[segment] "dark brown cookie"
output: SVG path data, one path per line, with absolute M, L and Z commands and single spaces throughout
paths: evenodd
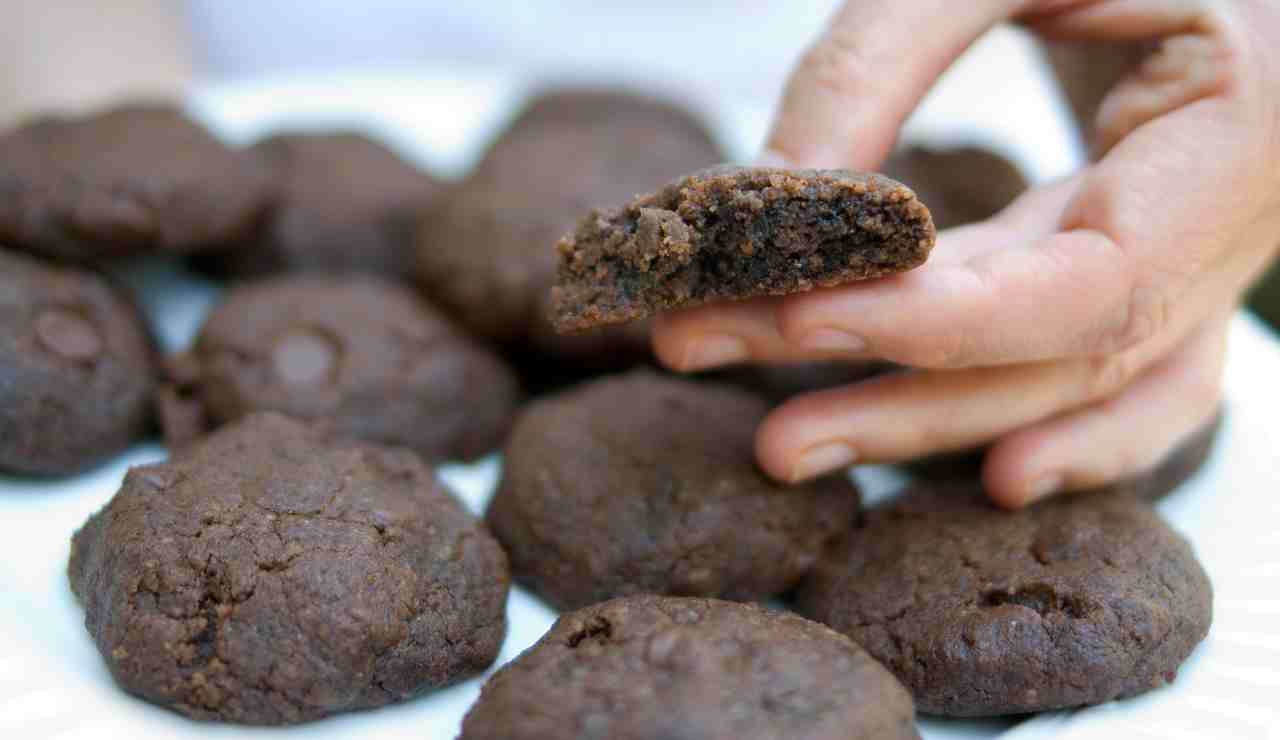
M 1174 449 L 1153 469 L 1111 486 L 1111 490 L 1126 491 L 1146 501 L 1156 501 L 1176 490 L 1204 466 L 1211 454 L 1222 425 L 1224 413 L 1220 410 L 1212 419 Z M 931 481 L 952 482 L 975 480 L 980 476 L 986 448 L 976 450 L 932 456 L 907 463 L 906 467 L 914 476 Z
M 409 279 L 414 265 L 414 221 L 440 190 L 440 183 L 377 142 L 357 133 L 340 132 L 323 134 L 288 133 L 267 138 L 252 149 L 272 166 L 282 189 L 280 200 L 258 237 L 234 249 L 209 255 L 201 264 L 217 274 L 241 277 L 300 271 L 345 272 L 362 271 Z
M 474 332 L 523 351 L 530 348 L 550 361 L 625 367 L 648 355 L 647 336 L 643 326 L 570 338 L 554 333 L 547 318 L 547 305 L 556 270 L 555 243 L 587 208 L 612 204 L 658 187 L 687 170 L 723 161 L 724 155 L 701 124 L 683 109 L 652 98 L 620 92 L 569 90 L 539 95 L 492 146 L 472 175 L 446 195 L 423 221 L 419 245 L 419 277 L 427 295 Z
M 646 318 L 659 311 L 714 301 L 787 294 L 905 271 L 924 263 L 934 243 L 935 231 L 928 210 L 909 188 L 882 176 L 838 170 L 819 171 L 720 166 L 686 176 L 649 195 L 639 197 L 618 209 L 593 211 L 556 245 L 560 256 L 557 283 L 552 293 L 552 321 L 558 331 L 571 332 Z
M 595 381 L 529 405 L 517 420 L 505 449 L 503 480 L 486 513 L 488 524 L 510 554 L 514 577 L 559 609 L 575 608 L 616 596 L 645 592 L 749 600 L 768 598 L 791 588 L 813 563 L 821 549 L 855 519 L 859 503 L 858 491 L 846 476 L 835 476 L 794 489 L 770 481 L 754 467 L 753 431 L 768 409 L 764 401 L 738 389 L 636 371 Z
M 225 244 L 247 235 L 272 201 L 274 185 L 268 169 L 254 154 L 229 149 L 175 108 L 139 105 L 119 108 L 84 118 L 48 118 L 37 120 L 0 137 L 0 242 L 60 259 L 85 260 L 146 251 L 187 253 Z
M 151 398 L 156 384 L 155 351 L 142 315 L 133 304 L 102 277 L 90 271 L 57 266 L 27 256 L 0 250 L 0 471 L 59 475 L 75 472 L 115 454 L 143 435 L 151 425 Z
M 910 697 L 888 672 L 842 635 L 795 615 L 754 606 L 707 599 L 635 596 L 599 604 L 562 616 L 539 642 L 492 676 L 464 720 L 460 740 L 578 738 L 582 740 L 689 740 L 709 738 L 815 740 L 891 740 L 917 738 Z
M 210 315 L 192 350 L 172 363 L 173 386 L 161 415 L 171 443 L 181 444 L 202 413 L 186 404 L 197 400 L 210 423 L 225 423 L 252 411 L 274 410 L 307 420 L 324 420 L 334 431 L 354 438 L 409 447 L 429 460 L 472 459 L 497 448 L 505 434 L 520 393 L 512 373 L 500 359 L 462 333 L 404 286 L 369 275 L 333 276 L 297 274 L 234 287 Z
M 495 658 L 505 635 L 506 561 L 498 544 L 437 481 L 431 469 L 407 450 L 336 441 L 317 430 L 274 414 L 259 414 L 222 429 L 166 462 L 130 469 L 118 494 L 74 536 L 69 571 L 72 588 L 86 610 L 85 624 L 117 682 L 129 692 L 197 719 L 256 724 L 287 724 L 398 701 L 482 672 Z
M 894 152 L 882 168 L 885 175 L 906 184 L 914 190 L 920 200 L 928 205 L 935 226 L 940 230 L 988 219 L 1000 212 L 1026 190 L 1029 184 L 1025 176 L 1015 164 L 994 152 L 974 146 L 943 148 L 912 146 Z
M 1172 681 L 1180 664 L 1207 633 L 1212 613 L 1212 586 L 1188 543 L 1140 500 L 1110 491 L 1057 497 L 1016 513 L 994 509 L 977 485 L 921 486 L 871 513 L 806 578 L 798 592 L 797 610 L 850 636 L 904 681 L 922 711 L 950 716 L 1006 715 L 1094 704 L 1138 694 Z

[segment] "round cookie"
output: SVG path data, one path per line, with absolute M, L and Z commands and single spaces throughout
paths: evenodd
M 767 410 L 766 402 L 739 389 L 638 372 L 596 380 L 529 405 L 517 420 L 505 448 L 503 479 L 486 513 L 487 523 L 509 553 L 515 578 L 559 609 L 572 609 L 620 595 L 652 593 L 759 601 L 789 590 L 809 568 L 824 547 L 852 524 L 859 509 L 859 493 L 847 476 L 835 476 L 798 488 L 776 484 L 756 469 L 753 454 L 753 432 Z
M 479 673 L 495 660 L 505 634 L 506 562 L 499 545 L 434 478 L 432 470 L 408 450 L 342 442 L 277 414 L 259 414 L 222 429 L 166 462 L 131 469 L 115 497 L 74 535 L 69 570 L 70 585 L 86 611 L 85 624 L 116 681 L 129 692 L 197 719 L 254 724 L 285 724 L 400 701 Z
M 241 277 L 300 271 L 346 272 L 363 271 L 403 278 L 411 278 L 414 262 L 413 234 L 415 218 L 439 191 L 440 183 L 375 141 L 356 133 L 287 133 L 267 138 L 252 148 L 272 167 L 281 185 L 280 201 L 258 237 L 233 250 L 210 254 L 201 264 L 217 274 Z
M 41 118 L 0 137 L 0 242 L 63 260 L 86 260 L 151 250 L 188 253 L 234 241 L 248 234 L 269 206 L 275 189 L 269 170 L 254 154 L 229 149 L 175 108 L 159 105 L 137 105 L 114 109 L 83 118 Z
M 151 423 L 151 398 L 156 385 L 155 350 L 143 318 L 135 306 L 101 276 L 87 270 L 57 266 L 23 255 L 0 249 L 0 471 L 39 474 L 66 474 L 76 472 L 120 451 L 147 432 Z
M 1212 586 L 1188 543 L 1139 499 L 1107 491 L 1058 497 L 1018 512 L 999 511 L 987 502 L 978 485 L 937 485 L 913 489 L 898 500 L 872 511 L 805 579 L 797 594 L 797 610 L 850 636 L 903 681 L 922 711 L 949 716 L 995 716 L 1091 705 L 1138 694 L 1172 681 L 1180 664 L 1208 632 L 1212 610 Z
M 916 145 L 895 151 L 884 164 L 882 172 L 889 177 L 907 184 L 929 208 L 935 225 L 939 230 L 968 224 L 990 218 L 1009 205 L 1028 188 L 1029 182 L 1017 166 L 997 153 L 975 146 L 940 148 Z
M 371 275 L 329 276 L 314 274 L 274 278 L 236 286 L 212 312 L 190 352 L 176 359 L 173 372 L 178 391 L 197 403 L 215 426 L 256 410 L 273 410 L 306 420 L 324 420 L 335 432 L 355 438 L 408 447 L 429 460 L 473 459 L 493 450 L 502 442 L 520 393 L 511 371 L 497 356 L 464 335 L 406 287 Z M 182 444 L 190 427 L 184 424 L 166 429 L 172 442 Z M 163 413 L 165 420 L 182 417 L 181 413 Z
M 851 641 L 833 631 L 795 615 L 744 604 L 696 598 L 634 596 L 598 604 L 561 617 L 541 640 L 491 677 L 464 720 L 460 740 L 568 738 L 630 740 L 714 738 L 820 740 L 904 740 L 918 737 L 910 697 L 888 672 Z
M 535 98 L 492 146 L 470 177 L 443 196 L 422 224 L 418 249 L 418 277 L 428 296 L 472 331 L 509 346 L 532 347 L 544 356 L 625 366 L 648 354 L 647 331 L 643 325 L 567 338 L 553 332 L 547 318 L 549 294 L 556 272 L 555 241 L 571 230 L 583 212 L 653 190 L 686 171 L 720 161 L 725 157 L 703 126 L 689 113 L 669 103 L 630 93 L 583 89 L 552 91 Z

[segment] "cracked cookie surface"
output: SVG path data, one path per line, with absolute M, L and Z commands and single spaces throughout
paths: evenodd
M 100 275 L 84 269 L 63 266 L 0 249 L 0 470 L 37 474 L 66 474 L 76 472 L 120 451 L 146 433 L 151 423 L 151 399 L 157 379 L 155 350 L 143 316 L 121 291 Z
M 284 724 L 311 720 L 337 712 L 384 705 L 478 674 L 494 661 L 505 635 L 506 559 L 493 537 L 433 477 L 433 471 L 408 450 L 336 441 L 316 429 L 274 414 L 258 414 L 225 428 L 177 454 L 170 462 L 130 469 L 117 495 L 73 536 L 69 574 L 72 589 L 86 610 L 86 625 L 117 682 L 131 693 L 198 719 L 257 724 Z
M 793 614 L 724 601 L 644 595 L 616 599 L 564 615 L 538 643 L 492 676 L 464 720 L 461 740 L 568 738 L 624 740 L 719 738 L 790 738 L 798 740 L 904 740 L 917 737 L 910 697 L 885 669 L 845 636 Z
M 858 490 L 845 475 L 832 476 L 798 488 L 774 483 L 756 469 L 752 434 L 769 408 L 764 400 L 733 387 L 660 376 L 650 371 L 635 371 L 581 385 L 530 405 L 517 420 L 506 447 L 502 482 L 486 513 L 487 522 L 509 553 L 515 578 L 559 609 L 576 608 L 612 597 L 643 592 L 749 600 L 765 599 L 791 588 L 816 560 L 820 550 L 853 523 L 859 507 Z
M 861 523 L 806 578 L 797 593 L 797 610 L 850 636 L 904 681 L 922 711 L 951 716 L 987 716 L 1032 712 L 1100 703 L 1141 693 L 1172 681 L 1180 664 L 1207 633 L 1212 615 L 1212 586 L 1188 543 L 1141 500 L 1111 492 L 1065 495 L 1014 513 L 994 509 L 977 484 L 920 484 L 896 500 L 866 513 Z
M 210 314 L 191 351 L 169 362 L 173 385 L 162 398 L 161 411 L 170 443 L 182 444 L 199 431 L 201 413 L 214 425 L 231 421 L 253 411 L 272 410 L 309 420 L 323 420 L 336 432 L 358 439 L 409 447 L 428 460 L 473 459 L 498 447 L 514 412 L 520 389 L 512 371 L 498 356 L 470 338 L 403 285 L 372 276 L 295 275 L 247 283 L 232 289 Z
M 689 174 L 648 195 L 639 196 L 622 207 L 589 212 L 556 246 L 560 258 L 552 299 L 551 320 L 557 330 L 566 333 L 640 320 L 660 311 L 699 305 L 707 302 L 789 294 L 902 272 L 924 264 L 937 236 L 929 211 L 909 188 L 882 175 L 841 170 L 801 170 L 720 165 Z

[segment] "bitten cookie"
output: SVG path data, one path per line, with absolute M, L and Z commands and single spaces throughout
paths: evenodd
M 1028 187 L 1028 182 L 1016 165 L 995 153 L 978 147 L 937 147 L 916 145 L 895 151 L 882 168 L 885 176 L 907 184 L 928 207 L 935 226 L 940 229 L 963 225 L 992 217 L 1015 200 Z M 738 367 L 723 373 L 721 377 L 780 402 L 807 392 L 848 385 L 891 370 L 893 366 L 881 362 L 849 360 Z
M 442 184 L 377 142 L 357 133 L 338 132 L 334 133 L 291 133 L 272 136 L 255 145 L 252 150 L 271 166 L 282 188 L 279 201 L 258 236 L 231 250 L 211 254 L 200 264 L 215 273 L 238 277 L 302 271 L 339 272 L 368 272 L 409 279 L 414 265 L 414 232 L 416 219 L 440 191 Z
M 1014 513 L 994 509 L 977 485 L 920 486 L 866 516 L 806 578 L 797 593 L 797 610 L 848 635 L 902 679 L 922 711 L 949 716 L 1007 715 L 1095 704 L 1138 694 L 1172 681 L 1179 666 L 1208 632 L 1212 612 L 1212 588 L 1189 544 L 1140 500 L 1108 491 L 1058 497 Z
M 935 230 L 928 210 L 908 187 L 882 176 L 839 170 L 792 170 L 720 166 L 685 176 L 650 195 L 641 196 L 619 209 L 591 211 L 557 246 L 560 258 L 557 283 L 552 292 L 552 321 L 558 331 L 572 332 L 642 319 L 663 310 L 692 306 L 707 302 L 793 293 L 906 271 L 923 264 L 934 244 Z
M 539 642 L 492 676 L 464 720 L 461 740 L 577 738 L 584 740 L 651 740 L 655 738 L 706 738 L 824 740 L 892 740 L 917 738 L 910 697 L 888 672 L 842 635 L 795 615 L 754 606 L 707 599 L 635 596 L 595 605 L 561 617 Z
M 813 563 L 822 548 L 852 524 L 859 507 L 858 491 L 846 476 L 835 476 L 798 488 L 776 485 L 754 467 L 753 432 L 767 410 L 765 401 L 735 388 L 664 377 L 645 370 L 594 381 L 529 405 L 518 418 L 505 449 L 503 479 L 486 513 L 487 523 L 508 551 L 516 579 L 560 609 L 576 608 L 611 597 L 643 592 L 749 600 L 765 599 L 790 589 Z
M 177 109 L 159 105 L 137 105 L 118 108 L 82 118 L 42 118 L 0 137 L 0 242 L 63 260 L 86 260 L 147 251 L 187 253 L 226 244 L 249 234 L 271 203 L 275 186 L 268 168 L 252 153 L 229 149 Z
M 190 352 L 171 361 L 172 386 L 161 402 L 169 442 L 180 445 L 191 437 L 193 403 L 212 425 L 228 422 L 254 410 L 274 410 L 302 419 L 324 421 L 338 434 L 411 448 L 429 460 L 472 459 L 499 447 L 520 395 L 513 373 L 497 356 L 467 337 L 404 286 L 372 276 L 295 275 L 236 286 L 212 312 Z
M 407 450 L 343 442 L 278 415 L 264 413 L 225 428 L 163 463 L 131 469 L 115 497 L 74 536 L 69 571 L 72 589 L 86 610 L 85 624 L 117 683 L 130 693 L 197 719 L 254 724 L 285 724 L 400 701 L 479 673 L 494 661 L 505 634 L 506 561 L 496 542 Z
M 59 266 L 0 249 L 0 470 L 36 474 L 66 474 L 76 472 L 120 451 L 147 432 L 151 423 L 151 398 L 156 385 L 155 350 L 141 313 L 125 296 L 101 276 L 87 270 Z
M 423 221 L 418 248 L 418 276 L 426 294 L 472 331 L 512 349 L 536 352 L 542 359 L 571 370 L 586 363 L 624 369 L 648 354 L 647 334 L 642 326 L 570 338 L 555 334 L 547 318 L 547 306 L 556 271 L 555 243 L 587 209 L 619 202 L 654 189 L 692 168 L 714 164 L 726 158 L 705 129 L 689 112 L 664 101 L 621 91 L 571 89 L 547 92 L 535 97 L 488 151 L 469 178 L 444 195 Z

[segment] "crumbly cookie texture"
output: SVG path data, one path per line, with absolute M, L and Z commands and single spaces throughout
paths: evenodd
M 593 211 L 557 244 L 560 260 L 557 284 L 552 293 L 552 320 L 558 331 L 571 332 L 639 320 L 659 311 L 717 301 L 793 293 L 906 271 L 923 264 L 934 244 L 935 230 L 928 210 L 908 187 L 882 176 L 841 170 L 797 170 L 719 166 L 691 174 L 617 209 Z

